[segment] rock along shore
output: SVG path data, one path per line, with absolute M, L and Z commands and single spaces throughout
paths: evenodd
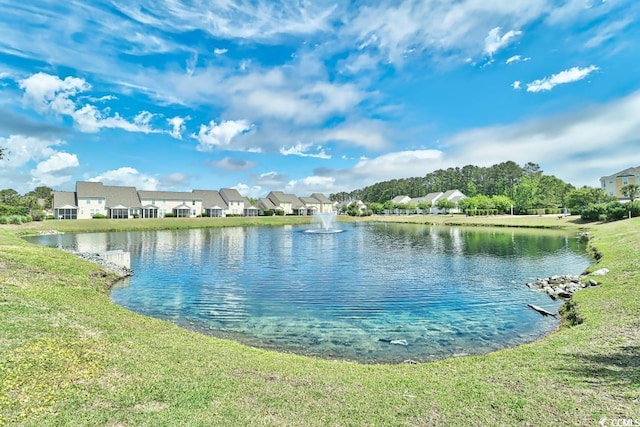
M 585 288 L 600 285 L 597 281 L 591 278 L 587 278 L 587 274 L 581 275 L 561 275 L 544 278 L 539 278 L 532 282 L 526 284 L 529 288 L 533 288 L 545 293 L 555 300 L 560 299 L 569 299 L 577 291 Z M 605 275 L 609 271 L 606 269 L 600 269 L 588 275 Z
M 133 275 L 133 271 L 129 268 L 112 263 L 108 261 L 101 257 L 99 253 L 91 252 L 83 252 L 69 251 L 79 257 L 85 260 L 96 263 L 102 267 L 108 272 L 115 274 L 118 278 L 122 278 L 129 277 Z

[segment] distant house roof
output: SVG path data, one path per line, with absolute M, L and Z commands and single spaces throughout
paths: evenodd
M 398 204 L 403 203 L 407 203 L 412 200 L 411 199 L 411 198 L 405 195 L 401 195 L 394 197 L 391 201 L 394 203 Z
M 321 193 L 312 193 L 311 196 L 312 197 L 324 204 L 330 204 L 332 203 L 330 199 L 323 194 Z
M 275 205 L 278 205 L 284 203 L 291 203 L 291 201 L 288 201 L 285 195 L 282 191 L 272 191 L 268 194 L 267 198 L 271 200 Z
M 59 208 L 64 206 L 77 207 L 75 192 L 69 192 L 53 191 L 53 208 Z
M 106 198 L 105 190 L 104 186 L 102 182 L 98 182 L 78 181 L 76 184 L 76 194 L 78 199 L 83 198 Z
M 76 195 L 78 199 L 93 198 L 100 198 L 105 199 L 105 207 L 114 207 L 118 206 L 131 207 L 141 207 L 140 199 L 137 191 L 135 187 L 115 186 L 106 186 L 101 182 L 96 182 L 80 181 L 76 183 Z
M 319 201 L 319 200 L 313 197 L 299 197 L 299 199 L 303 204 L 308 205 L 316 205 L 322 202 Z
M 202 201 L 203 208 L 208 209 L 213 209 L 218 208 L 227 210 L 228 206 L 218 191 L 212 190 L 193 190 L 193 195 Z
M 106 199 L 105 206 L 107 207 L 124 206 L 130 208 L 142 207 L 138 193 L 135 187 L 103 186 Z
M 244 197 L 240 195 L 240 194 L 236 189 L 230 188 L 224 188 L 219 190 L 219 192 L 222 198 L 228 203 L 233 201 L 234 202 L 244 202 Z
M 186 200 L 202 200 L 197 195 L 192 192 L 183 192 L 161 191 L 152 191 L 142 190 L 138 192 L 140 199 L 167 200 L 179 201 Z
M 259 208 L 263 210 L 282 210 L 281 206 L 276 206 L 270 199 L 266 198 L 262 198 L 258 200 L 257 204 L 258 208 Z
M 292 194 L 284 194 L 285 200 L 290 203 L 291 203 L 292 207 L 292 209 L 297 209 L 304 208 L 305 206 L 303 202 L 296 196 Z

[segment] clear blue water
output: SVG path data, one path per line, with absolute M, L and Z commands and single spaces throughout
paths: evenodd
M 135 275 L 112 290 L 111 297 L 114 302 L 142 314 L 168 320 L 184 327 L 258 347 L 322 357 L 371 362 L 395 363 L 407 360 L 426 361 L 466 354 L 479 354 L 533 340 L 557 328 L 557 319 L 543 317 L 526 306 L 529 302 L 555 312 L 560 304 L 543 294 L 525 287 L 525 283 L 537 277 L 581 272 L 590 264 L 584 245 L 573 236 L 555 232 L 534 232 L 437 227 L 397 224 L 338 224 L 343 233 L 325 234 L 304 233 L 306 227 L 257 227 L 148 232 L 125 232 L 40 236 L 31 240 L 50 246 L 87 251 L 120 249 L 130 251 Z

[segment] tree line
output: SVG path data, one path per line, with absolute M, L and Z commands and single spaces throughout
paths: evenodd
M 351 201 L 362 200 L 374 214 L 394 209 L 407 212 L 428 207 L 409 204 L 396 205 L 390 200 L 399 195 L 404 195 L 415 198 L 434 193 L 458 189 L 468 197 L 459 202 L 458 208 L 469 214 L 490 214 L 509 213 L 522 214 L 567 212 L 580 215 L 587 220 L 600 220 L 621 219 L 623 215 L 640 216 L 639 202 L 634 200 L 640 193 L 640 186 L 633 183 L 622 188 L 622 192 L 632 201 L 624 207 L 614 196 L 607 195 L 601 188 L 584 187 L 577 188 L 552 175 L 545 175 L 538 164 L 530 162 L 520 166 L 511 160 L 488 167 L 482 167 L 471 165 L 437 170 L 422 177 L 389 180 L 377 183 L 354 191 L 331 194 L 330 199 L 348 206 Z M 436 207 L 445 211 L 453 207 L 441 199 Z

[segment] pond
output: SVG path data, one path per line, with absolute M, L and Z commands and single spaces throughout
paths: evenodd
M 404 224 L 357 223 L 337 225 L 343 233 L 305 233 L 305 226 L 227 228 L 142 232 L 120 232 L 39 236 L 29 240 L 45 245 L 81 251 L 123 250 L 131 252 L 131 266 L 136 274 L 112 289 L 111 297 L 114 302 L 138 313 L 159 318 L 214 336 L 231 339 L 253 346 L 327 358 L 347 359 L 367 363 L 395 363 L 407 360 L 426 361 L 467 354 L 480 354 L 534 340 L 555 329 L 559 323 L 556 319 L 542 316 L 527 307 L 530 302 L 553 312 L 562 304 L 524 285 L 536 278 L 559 274 L 580 274 L 590 263 L 583 243 L 574 236 L 561 232 L 465 228 Z

